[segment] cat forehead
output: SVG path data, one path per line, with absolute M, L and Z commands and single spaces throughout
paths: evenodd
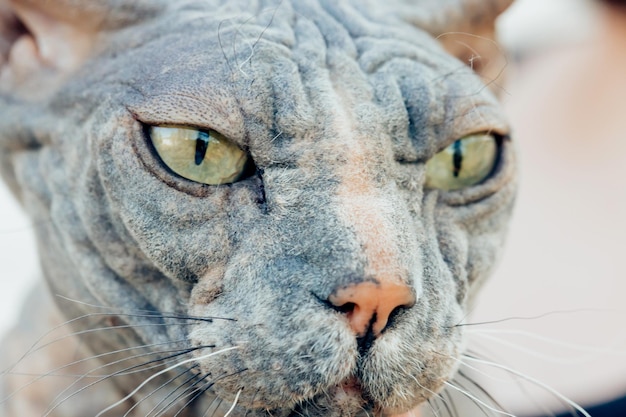
M 214 129 L 242 141 L 251 130 L 256 138 L 293 137 L 320 134 L 321 127 L 339 117 L 349 117 L 359 129 L 371 129 L 371 135 L 391 135 L 395 140 L 413 144 L 411 157 L 420 158 L 419 152 L 431 153 L 444 143 L 477 130 L 506 130 L 494 98 L 470 69 L 446 53 L 428 34 L 409 24 L 390 23 L 385 15 L 373 16 L 345 1 L 336 6 L 316 1 L 283 2 L 274 7 L 253 9 L 247 2 L 233 2 L 217 10 L 192 7 L 176 9 L 142 29 L 143 44 L 126 55 L 134 64 L 128 72 L 131 78 L 142 81 L 135 86 L 142 93 L 130 106 L 141 121 L 151 124 L 181 124 Z

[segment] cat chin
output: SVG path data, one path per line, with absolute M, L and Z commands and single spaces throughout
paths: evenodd
M 364 397 L 362 388 L 357 378 L 353 377 L 349 377 L 340 384 L 330 388 L 325 393 L 310 401 L 297 407 L 293 414 L 302 416 L 303 415 L 311 416 L 320 413 L 324 415 L 330 410 L 331 415 L 344 416 L 375 415 L 374 409 Z M 320 410 L 326 410 L 325 412 Z
M 280 390 L 260 394 L 259 390 L 245 390 L 244 385 L 247 378 L 242 374 L 240 380 L 225 384 L 217 382 L 212 390 L 215 395 L 226 403 L 236 402 L 238 406 L 246 410 L 245 415 L 263 415 L 267 412 L 274 416 L 293 417 L 366 417 L 409 417 L 418 416 L 420 405 L 441 389 L 455 371 L 452 361 L 439 365 L 433 374 L 414 377 L 385 370 L 380 370 L 369 375 L 365 379 L 355 376 L 345 377 L 338 383 L 328 385 L 316 384 L 312 381 L 301 383 L 309 388 L 298 393 L 291 390 L 293 386 L 289 387 L 285 386 Z M 258 374 L 257 378 L 265 380 L 271 379 L 269 375 Z M 356 374 L 364 372 L 358 367 L 352 370 Z M 281 397 L 276 396 L 277 391 L 284 393 Z
M 245 415 L 249 417 L 266 417 L 270 415 L 274 417 L 390 417 L 408 417 L 419 416 L 419 406 L 405 412 L 392 409 L 386 409 L 379 405 L 375 405 L 364 393 L 359 381 L 354 377 L 349 377 L 339 384 L 329 388 L 312 398 L 300 401 L 291 407 L 278 409 L 263 407 L 248 408 L 239 403 L 233 408 L 237 410 L 234 415 Z M 229 396 L 230 401 L 224 401 L 225 405 L 234 400 Z
M 366 400 L 367 395 L 363 391 L 360 381 L 354 377 L 350 377 L 341 384 L 331 389 L 326 395 L 330 403 L 329 409 L 334 410 L 343 410 L 337 415 L 344 416 L 357 416 L 396 417 L 411 417 L 419 415 L 418 411 L 419 406 L 415 407 L 408 411 L 404 411 L 400 409 L 386 408 L 380 405 L 372 405 L 371 401 Z
M 371 400 L 368 400 L 359 381 L 356 377 L 349 377 L 339 384 L 331 388 L 311 399 L 300 403 L 291 410 L 272 410 L 271 414 L 275 416 L 284 415 L 290 417 L 368 417 L 416 417 L 420 415 L 419 410 L 420 406 L 414 406 L 408 411 L 402 411 L 401 409 L 385 408 L 383 406 L 374 404 Z

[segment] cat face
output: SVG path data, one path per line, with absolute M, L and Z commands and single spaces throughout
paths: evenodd
M 84 339 L 94 355 L 134 346 L 137 352 L 157 352 L 166 364 L 175 351 L 180 365 L 151 377 L 131 375 L 114 379 L 122 392 L 130 393 L 142 382 L 155 389 L 164 384 L 205 392 L 187 407 L 202 411 L 216 398 L 235 405 L 237 414 L 316 415 L 398 414 L 410 410 L 441 389 L 456 370 L 463 345 L 462 322 L 474 293 L 489 273 L 499 253 L 514 194 L 514 163 L 507 125 L 492 94 L 472 71 L 450 55 L 424 30 L 405 21 L 384 5 L 353 2 L 284 1 L 269 5 L 246 2 L 189 2 L 172 5 L 129 6 L 127 24 L 93 33 L 77 24 L 91 47 L 65 61 L 70 70 L 18 79 L 21 62 L 14 57 L 12 81 L 3 87 L 12 91 L 0 104 L 10 117 L 2 121 L 3 173 L 35 220 L 41 223 L 37 231 L 45 274 L 52 291 L 82 303 L 61 303 L 67 318 L 93 312 L 93 305 L 110 307 L 95 325 L 124 326 L 122 331 L 89 333 Z M 147 362 L 125 352 L 120 369 Z M 168 393 L 144 401 L 152 405 Z

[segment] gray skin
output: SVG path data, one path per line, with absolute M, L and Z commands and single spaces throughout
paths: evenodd
M 137 405 L 130 415 L 143 415 L 179 394 L 207 388 L 191 403 L 191 393 L 172 406 L 169 415 L 200 416 L 212 406 L 224 414 L 238 395 L 232 416 L 324 416 L 391 415 L 407 412 L 440 391 L 457 370 L 464 343 L 462 322 L 477 289 L 488 276 L 500 252 L 515 193 L 514 153 L 509 140 L 502 140 L 497 170 L 482 184 L 451 192 L 424 188 L 425 162 L 449 144 L 471 133 L 490 131 L 506 136 L 509 130 L 493 94 L 470 68 L 446 52 L 435 36 L 448 31 L 469 31 L 492 23 L 507 1 L 339 1 L 335 0 L 123 1 L 29 1 L 1 4 L 4 22 L 0 112 L 0 160 L 3 177 L 34 221 L 46 283 L 62 314 L 65 320 L 90 315 L 70 323 L 75 331 L 113 327 L 80 335 L 87 357 L 133 347 L 137 348 L 98 358 L 112 366 L 94 373 L 110 373 L 178 353 L 166 363 L 182 365 L 157 375 L 164 367 L 112 376 L 93 388 L 69 399 L 51 415 L 93 415 L 128 394 Z M 216 186 L 198 184 L 170 172 L 150 149 L 146 125 L 183 125 L 219 131 L 251 155 L 256 172 L 235 184 Z M 356 337 L 343 313 L 326 302 L 338 288 L 378 279 L 386 273 L 410 287 L 416 304 L 395 310 L 381 336 Z M 40 44 L 40 62 L 10 56 L 19 34 L 14 16 L 21 18 Z M 16 416 L 22 390 L 4 402 L 8 416 Z M 36 13 L 54 22 L 38 29 Z M 122 415 L 131 401 L 105 415 Z M 44 413 L 51 398 L 41 394 Z M 158 352 L 150 357 L 132 357 L 145 352 Z

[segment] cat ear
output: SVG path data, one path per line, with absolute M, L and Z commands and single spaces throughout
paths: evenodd
M 496 18 L 506 10 L 513 0 L 463 0 L 456 15 L 457 19 L 452 19 L 446 24 L 441 24 L 437 27 L 430 27 L 431 32 L 448 52 L 461 60 L 483 78 L 486 83 L 497 82 L 506 65 L 506 58 L 504 52 L 496 40 Z
M 506 63 L 503 52 L 496 41 L 495 30 L 496 18 L 510 6 L 514 0 L 399 0 L 404 6 L 402 10 L 403 19 L 425 30 L 438 40 L 447 52 L 455 56 L 472 68 L 488 82 L 494 80 L 498 77 Z
M 406 14 L 407 20 L 424 29 L 436 37 L 447 32 L 466 32 L 471 33 L 482 32 L 489 28 L 493 28 L 497 17 L 502 13 L 512 4 L 514 0 L 399 0 L 406 6 L 411 3 L 413 11 L 403 10 Z
M 159 2 L 143 0 L 134 1 L 124 0 L 0 0 L 0 81 L 4 89 L 17 86 L 45 74 L 59 74 L 68 73 L 79 67 L 95 49 L 98 37 L 103 31 L 128 24 L 142 16 L 149 16 Z

